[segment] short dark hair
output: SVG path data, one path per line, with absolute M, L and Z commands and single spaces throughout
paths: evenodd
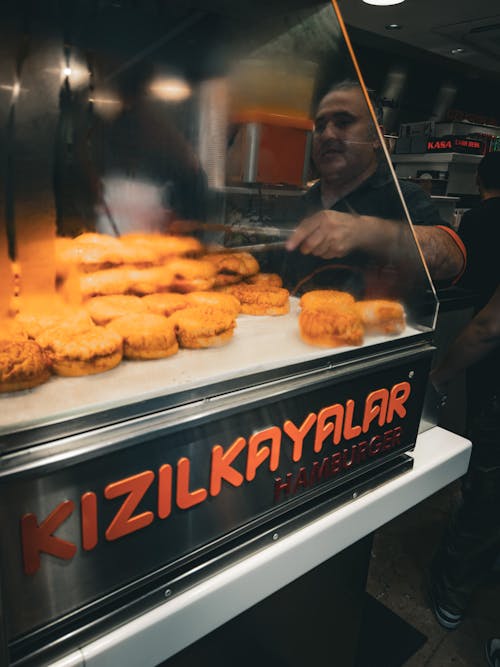
M 483 188 L 487 190 L 500 190 L 500 151 L 498 152 L 490 152 L 485 155 L 479 164 L 477 174 Z
M 318 108 L 323 98 L 332 93 L 339 91 L 356 89 L 362 93 L 362 88 L 358 80 L 352 79 L 344 79 L 331 86 L 321 98 L 318 104 Z M 380 100 L 373 89 L 367 88 L 368 95 L 373 106 L 378 123 L 381 125 L 383 120 L 383 109 Z

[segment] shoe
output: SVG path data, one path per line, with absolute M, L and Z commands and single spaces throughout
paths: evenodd
M 486 641 L 485 648 L 486 657 L 489 667 L 500 667 L 500 638 L 493 638 Z
M 434 580 L 429 576 L 428 588 L 429 596 L 431 604 L 431 608 L 437 621 L 444 629 L 453 630 L 459 626 L 463 620 L 464 616 L 463 612 L 451 610 L 445 607 L 445 602 L 441 600 L 438 592 L 438 588 Z

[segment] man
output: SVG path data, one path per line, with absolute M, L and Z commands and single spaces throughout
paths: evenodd
M 450 347 L 443 360 L 430 376 L 437 390 L 445 394 L 447 386 L 459 371 L 467 369 L 467 427 L 473 446 L 469 469 L 463 484 L 461 505 L 452 517 L 444 539 L 432 563 L 430 589 L 434 613 L 439 623 L 447 629 L 454 629 L 460 624 L 474 592 L 490 571 L 500 553 L 500 267 L 498 260 L 498 243 L 500 239 L 500 153 L 490 153 L 483 158 L 478 169 L 478 182 L 482 203 L 464 216 L 460 230 L 468 255 L 468 266 L 461 283 L 474 290 L 476 315 Z
M 381 148 L 361 88 L 357 82 L 346 81 L 337 85 L 321 100 L 316 114 L 312 151 L 312 159 L 321 179 L 307 195 L 310 215 L 303 220 L 288 240 L 286 248 L 291 251 L 297 249 L 303 254 L 329 260 L 344 257 L 354 252 L 376 257 L 382 261 L 393 261 L 397 255 L 412 255 L 413 240 L 402 232 L 400 221 L 406 216 L 390 173 L 380 165 L 379 155 Z M 457 277 L 465 265 L 465 254 L 459 240 L 439 217 L 429 198 L 418 185 L 403 182 L 401 186 L 415 229 L 415 233 L 433 279 L 449 281 Z

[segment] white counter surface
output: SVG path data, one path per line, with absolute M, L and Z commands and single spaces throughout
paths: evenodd
M 415 465 L 408 471 L 282 538 L 278 538 L 267 546 L 177 596 L 174 590 L 172 597 L 163 604 L 53 663 L 52 667 L 115 667 L 119 665 L 140 665 L 144 667 L 153 667 L 307 572 L 463 475 L 467 470 L 470 453 L 470 441 L 435 426 L 419 436 L 413 456 Z
M 348 346 L 331 349 L 309 346 L 301 340 L 298 327 L 299 304 L 297 298 L 290 298 L 290 313 L 279 317 L 240 315 L 237 319 L 237 326 L 232 340 L 224 346 L 200 350 L 181 350 L 170 358 L 147 361 L 124 361 L 115 368 L 104 373 L 79 377 L 52 377 L 47 383 L 26 391 L 0 394 L 0 436 L 16 432 L 135 403 L 139 400 L 153 399 L 249 375 L 319 358 L 334 358 L 336 354 L 352 349 Z M 366 335 L 363 347 L 374 347 L 392 338 L 408 338 L 420 332 L 409 326 L 398 336 Z

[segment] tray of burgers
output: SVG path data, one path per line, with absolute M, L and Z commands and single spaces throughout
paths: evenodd
M 357 301 L 347 292 L 332 290 L 312 290 L 296 299 L 283 287 L 280 275 L 261 272 L 257 259 L 248 252 L 208 251 L 195 237 L 149 234 L 132 234 L 119 239 L 101 234 L 87 233 L 73 239 L 56 239 L 57 294 L 49 298 L 24 301 L 22 293 L 13 299 L 13 315 L 0 324 L 0 400 L 6 402 L 0 416 L 0 433 L 5 433 L 36 426 L 50 418 L 81 415 L 202 386 L 329 355 L 338 350 L 380 343 L 391 337 L 404 337 L 417 332 L 406 324 L 404 307 L 396 301 L 380 300 Z

